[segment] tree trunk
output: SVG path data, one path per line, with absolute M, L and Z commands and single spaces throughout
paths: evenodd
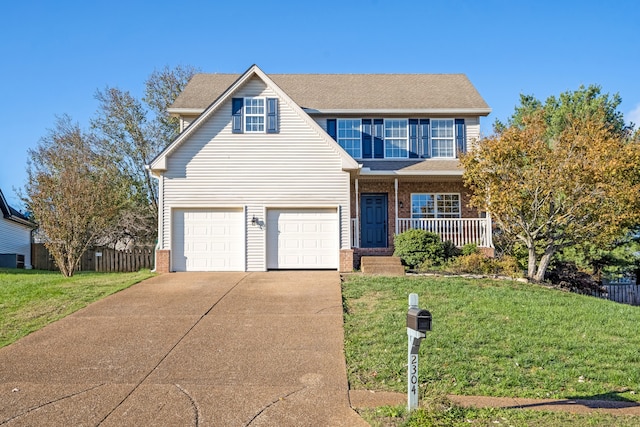
M 544 254 L 542 256 L 534 279 L 539 282 L 543 281 L 545 277 L 546 271 L 550 263 L 555 252 L 555 246 L 548 246 L 545 250 Z
M 527 277 L 530 279 L 535 280 L 536 266 L 536 255 L 535 244 L 532 242 L 527 242 L 528 252 L 528 270 Z

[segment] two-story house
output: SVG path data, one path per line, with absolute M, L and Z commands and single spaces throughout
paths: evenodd
M 480 118 L 492 111 L 464 74 L 288 74 L 268 75 L 255 65 L 241 75 L 221 74 L 196 74 L 168 111 L 180 119 L 182 133 L 147 167 L 159 181 L 159 235 L 156 267 L 158 271 L 263 271 L 271 269 L 335 269 L 351 271 L 363 255 L 391 255 L 395 235 L 410 228 L 425 228 L 460 246 L 470 242 L 491 250 L 491 219 L 468 207 L 469 195 L 462 182 L 462 170 L 457 157 L 471 145 L 480 132 Z

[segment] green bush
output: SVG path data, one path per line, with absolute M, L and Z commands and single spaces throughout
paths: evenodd
M 478 252 L 476 252 L 454 258 L 446 267 L 447 270 L 453 273 L 459 274 L 463 273 L 472 274 L 490 274 L 492 269 L 490 258 Z
M 404 265 L 414 268 L 423 264 L 425 260 L 429 260 L 435 264 L 441 263 L 444 257 L 444 248 L 439 236 L 437 234 L 425 231 L 426 230 L 410 229 L 396 236 L 394 242 L 395 247 L 394 256 L 400 257 Z
M 461 253 L 462 251 L 462 255 L 469 255 L 477 253 L 479 253 L 479 250 L 476 244 L 470 243 L 469 244 L 465 244 L 462 248 Z
M 511 277 L 524 277 L 523 268 L 520 263 L 518 259 L 513 256 L 505 255 L 501 257 L 496 259 L 495 261 L 498 267 L 498 274 Z
M 457 247 L 455 245 L 452 241 L 448 240 L 442 243 L 444 254 L 443 259 L 444 257 L 444 261 L 446 261 L 459 256 L 464 253 Z
M 460 274 L 464 273 L 469 274 L 494 274 L 512 277 L 522 277 L 522 271 L 517 259 L 510 256 L 504 256 L 500 258 L 490 258 L 478 251 L 469 254 L 460 256 L 451 260 L 447 265 L 445 269 L 451 273 Z

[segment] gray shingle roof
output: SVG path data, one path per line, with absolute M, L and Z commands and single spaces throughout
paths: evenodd
M 486 110 L 486 115 L 490 111 L 489 107 L 469 80 L 464 74 L 272 74 L 268 76 L 300 106 L 309 110 L 478 110 Z M 240 74 L 195 74 L 170 109 L 205 109 L 239 78 Z
M 9 206 L 0 188 L 0 212 L 4 218 L 16 222 L 35 228 L 36 224 L 31 221 L 24 215 L 15 209 L 13 207 Z
M 432 173 L 436 174 L 444 172 L 462 174 L 463 169 L 458 159 L 417 159 L 415 160 L 361 160 L 364 169 L 368 169 L 372 172 L 386 172 L 391 171 L 403 173 L 411 173 L 415 172 L 422 173 Z

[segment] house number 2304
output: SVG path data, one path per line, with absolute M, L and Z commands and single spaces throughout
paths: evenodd
M 417 385 L 418 379 L 417 375 L 418 367 L 418 356 L 416 355 L 411 355 L 410 358 L 410 381 L 411 387 L 410 389 L 412 394 L 417 394 Z

